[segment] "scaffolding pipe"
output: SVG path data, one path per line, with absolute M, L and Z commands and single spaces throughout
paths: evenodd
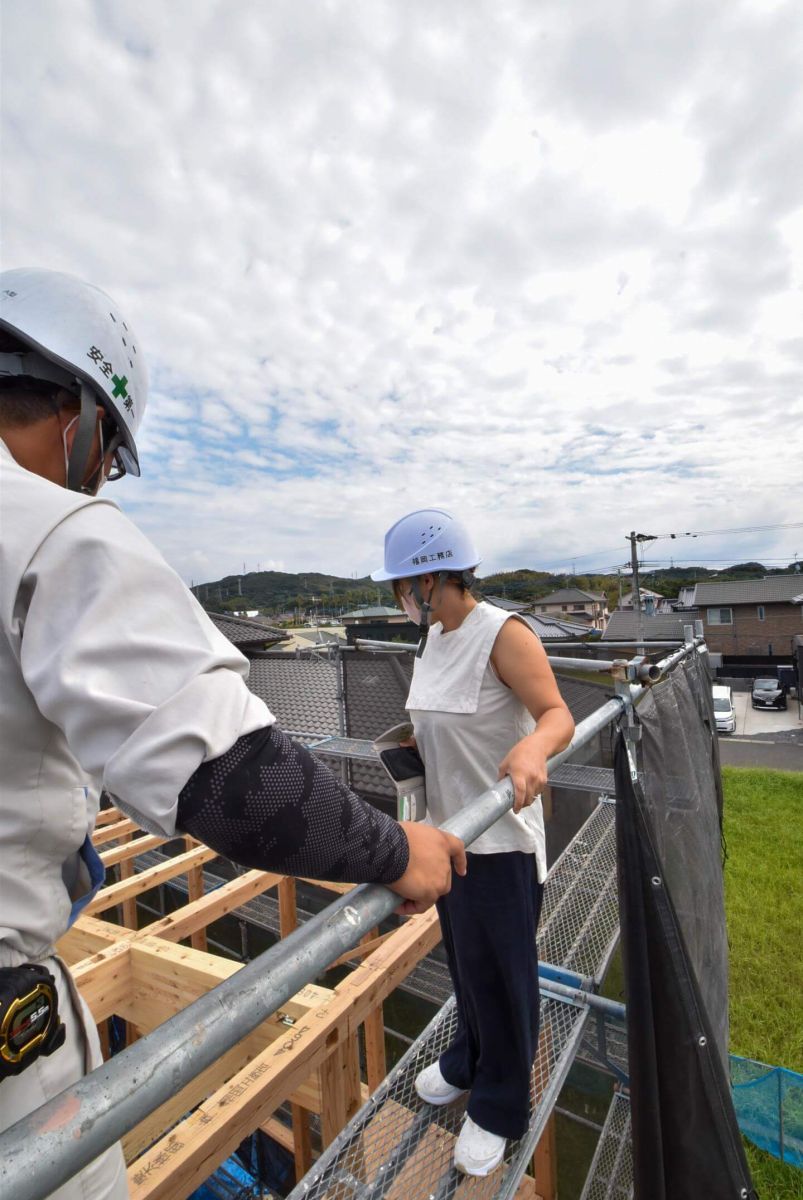
M 591 673 L 612 674 L 615 668 L 621 665 L 621 660 L 582 658 L 555 656 L 547 654 L 547 658 L 554 671 L 563 674 L 587 674 Z M 390 642 L 384 642 L 368 639 L 356 639 L 357 648 L 405 653 L 413 651 L 415 647 L 411 644 L 406 645 Z M 658 665 L 643 663 L 637 667 L 637 678 L 644 682 L 653 682 L 659 678 L 661 673 Z
M 626 1006 L 621 1003 L 577 987 L 563 984 L 555 980 L 542 976 L 539 967 L 539 987 L 542 995 L 551 995 L 560 1000 L 567 1001 L 579 1007 L 588 1007 L 622 1023 L 626 1022 Z
M 43 1200 L 241 1040 L 340 955 L 353 948 L 364 935 L 392 913 L 399 903 L 399 896 L 384 886 L 364 884 L 336 900 L 327 909 L 147 1035 L 0 1134 L 0 1196 L 5 1200 Z M 470 844 L 513 806 L 513 786 L 508 776 L 442 826 Z M 550 772 L 641 698 L 648 688 L 632 684 L 579 724 L 570 745 L 547 761 Z M 694 650 L 699 638 L 672 657 L 673 661 Z M 567 987 L 565 991 L 582 1003 L 587 993 Z M 564 991 L 561 983 L 544 980 L 553 991 Z

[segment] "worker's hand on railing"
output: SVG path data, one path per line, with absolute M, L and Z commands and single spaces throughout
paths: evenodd
M 499 765 L 499 780 L 509 775 L 514 789 L 514 800 L 513 811 L 517 813 L 524 807 L 530 806 L 541 792 L 547 781 L 547 756 L 545 750 L 532 734 L 517 742 Z
M 402 915 L 410 915 L 424 911 L 451 888 L 452 868 L 460 875 L 465 875 L 467 867 L 464 843 L 455 836 L 420 822 L 400 822 L 408 839 L 409 851 L 409 860 L 407 869 L 401 877 L 389 886 L 403 898 L 403 902 L 395 911 Z

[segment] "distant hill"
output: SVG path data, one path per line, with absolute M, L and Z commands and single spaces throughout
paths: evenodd
M 233 611 L 243 609 L 258 609 L 271 616 L 297 612 L 301 615 L 314 611 L 326 615 L 367 605 L 394 603 L 390 585 L 373 583 L 369 578 L 346 578 L 315 572 L 289 573 L 266 571 L 227 576 L 221 579 L 194 585 L 193 590 L 204 607 L 213 611 Z M 562 587 L 573 586 L 596 593 L 606 592 L 610 609 L 617 605 L 619 584 L 617 575 L 565 575 L 523 568 L 479 577 L 477 588 L 479 594 L 500 596 L 513 601 L 529 602 Z M 696 581 L 762 578 L 768 575 L 789 573 L 795 569 L 795 563 L 779 569 L 767 568 L 757 561 L 733 565 L 716 571 L 701 567 L 676 567 L 642 571 L 641 584 L 669 598 L 677 597 L 680 587 Z M 630 575 L 622 575 L 623 592 L 631 591 Z

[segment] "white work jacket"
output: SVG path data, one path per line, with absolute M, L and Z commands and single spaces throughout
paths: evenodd
M 77 853 L 94 824 L 100 790 L 105 787 L 123 810 L 152 832 L 174 834 L 178 793 L 202 761 L 220 756 L 240 737 L 275 721 L 267 706 L 247 689 L 248 662 L 218 631 L 179 577 L 112 501 L 74 494 L 20 467 L 0 439 L 0 965 L 45 958 L 66 929 L 75 895 Z

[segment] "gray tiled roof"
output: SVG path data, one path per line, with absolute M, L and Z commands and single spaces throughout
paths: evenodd
M 338 674 L 336 663 L 308 657 L 295 658 L 279 652 L 251 659 L 248 685 L 268 706 L 276 716 L 281 726 L 289 730 L 326 736 L 340 734 L 338 698 Z
M 519 616 L 526 622 L 544 642 L 575 640 L 581 638 L 587 638 L 589 633 L 589 626 L 584 623 L 575 622 L 564 620 L 554 615 L 526 613 Z
M 287 636 L 286 632 L 254 619 L 247 619 L 235 617 L 230 614 L 225 614 L 209 612 L 208 615 L 219 630 L 236 646 L 241 649 L 245 647 L 263 648 L 267 643 L 274 643 L 284 640 Z
M 544 604 L 585 603 L 594 601 L 599 602 L 605 601 L 606 596 L 594 594 L 574 587 L 559 589 L 546 596 L 536 598 L 534 603 L 540 605 Z
M 795 598 L 803 589 L 803 577 L 799 573 L 781 576 L 773 576 L 759 580 L 708 582 L 696 583 L 695 602 L 698 607 L 713 605 L 730 605 L 744 603 L 793 603 Z
M 512 601 L 502 597 L 486 595 L 482 598 L 488 603 L 503 610 L 518 613 L 524 612 L 530 608 L 532 604 Z
M 249 687 L 264 700 L 284 728 L 323 737 L 340 733 L 338 702 L 339 680 L 336 661 L 323 661 L 270 652 L 251 661 Z M 346 703 L 346 735 L 358 738 L 372 738 L 406 717 L 404 707 L 413 665 L 413 652 L 398 655 L 378 654 L 357 651 L 344 654 L 344 676 Z M 577 722 L 592 712 L 605 700 L 605 688 L 581 681 L 560 678 L 559 687 Z
M 682 613 L 649 615 L 643 614 L 644 641 L 684 639 L 684 625 L 692 624 L 702 616 L 697 610 L 688 610 Z M 630 610 L 615 610 L 611 615 L 601 641 L 633 639 L 639 637 L 637 612 Z
M 402 610 L 395 607 L 378 605 L 358 609 L 342 615 L 341 621 L 359 618 L 373 618 L 380 617 L 401 616 L 405 615 Z

